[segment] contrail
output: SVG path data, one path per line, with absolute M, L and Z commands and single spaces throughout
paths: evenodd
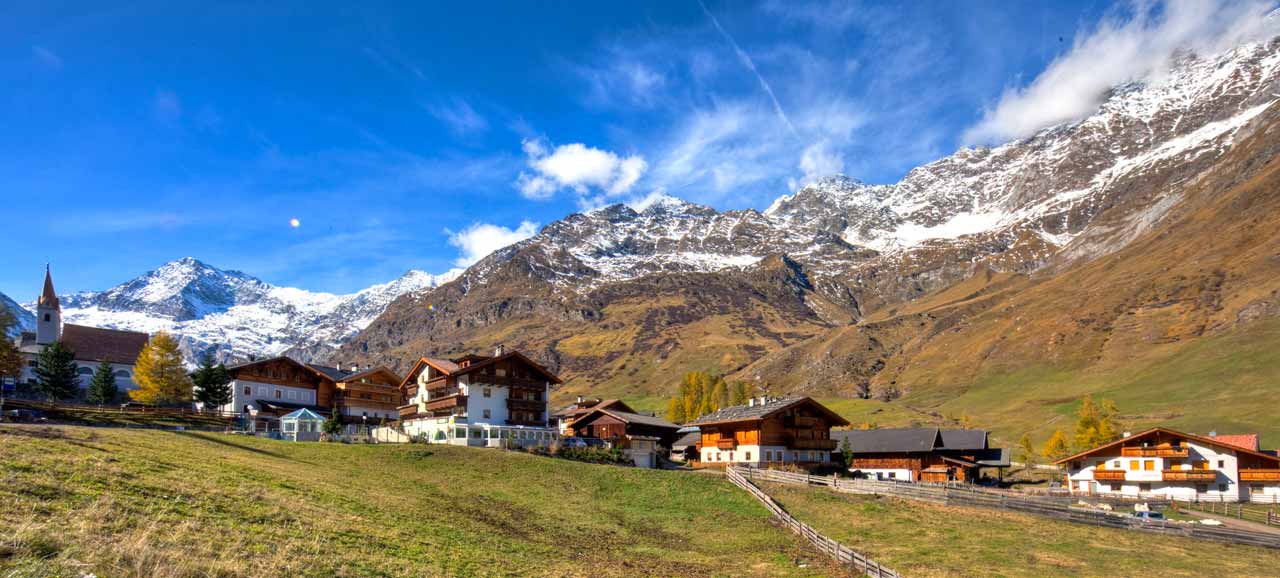
M 750 56 L 742 49 L 734 39 L 721 25 L 716 18 L 705 5 L 702 0 L 698 0 L 698 4 L 714 26 L 734 50 L 742 62 L 756 77 L 764 91 L 770 99 L 776 114 L 779 118 L 788 128 L 793 135 L 798 137 L 797 131 L 781 106 L 773 90 L 769 84 L 759 72 Z

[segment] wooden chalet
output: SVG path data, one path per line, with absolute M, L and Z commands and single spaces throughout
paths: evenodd
M 499 347 L 492 356 L 470 354 L 451 359 L 421 357 L 399 384 L 406 403 L 398 408 L 400 419 L 406 433 L 433 442 L 472 445 L 501 445 L 503 440 L 514 440 L 522 446 L 532 442 L 548 443 L 560 434 L 549 426 L 547 404 L 551 385 L 562 383 L 558 377 L 520 352 Z
M 888 429 L 851 430 L 833 432 L 832 437 L 838 441 L 837 451 L 843 452 L 847 449 L 853 454 L 853 462 L 849 469 L 857 475 L 882 479 L 916 482 L 972 482 L 977 480 L 983 467 L 1001 468 L 1009 466 L 1009 449 L 990 448 L 988 432 L 981 430 L 946 430 L 935 428 L 892 428 Z
M 814 467 L 831 463 L 831 452 L 836 449 L 836 441 L 830 437 L 832 427 L 847 426 L 850 422 L 807 396 L 781 399 L 762 397 L 751 399 L 749 404 L 724 408 L 686 424 L 699 427 L 701 440 L 697 446 L 701 465 L 718 466 L 742 464 L 760 467 L 785 464 L 795 464 L 805 467 Z
M 232 402 L 221 409 L 228 412 L 239 413 L 251 419 L 250 424 L 253 430 L 279 430 L 279 417 L 304 408 L 323 415 L 328 415 L 335 399 L 336 391 L 335 381 L 331 376 L 311 366 L 285 356 L 280 356 L 228 366 L 227 371 L 232 380 Z
M 569 430 L 569 426 L 573 421 L 595 409 L 610 409 L 630 413 L 638 413 L 623 401 L 616 399 L 603 400 L 598 398 L 588 400 L 579 395 L 574 403 L 553 413 L 552 417 L 557 421 L 559 429 L 566 435 L 573 435 Z
M 568 435 L 583 437 L 598 438 L 625 445 L 625 441 L 637 436 L 651 438 L 661 447 L 669 448 L 676 438 L 680 426 L 661 418 L 616 409 L 616 406 L 592 408 L 568 424 Z
M 349 433 L 354 433 L 360 427 L 377 425 L 384 421 L 394 421 L 399 419 L 398 409 L 403 403 L 400 376 L 384 366 L 360 368 L 353 366 L 347 371 L 337 368 L 312 366 L 335 380 L 334 407 L 339 409 L 341 418 Z
M 1251 501 L 1274 503 L 1280 500 L 1280 460 L 1275 451 L 1262 451 L 1257 434 L 1229 435 L 1197 435 L 1159 427 L 1134 434 L 1126 434 L 1122 439 L 1055 461 L 1066 469 L 1065 480 L 1072 493 L 1150 497 L 1176 500 Z

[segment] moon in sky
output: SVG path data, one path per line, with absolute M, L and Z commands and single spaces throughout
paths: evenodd
M 300 220 L 297 218 L 291 218 L 289 222 L 289 225 L 294 228 L 298 228 L 300 225 Z

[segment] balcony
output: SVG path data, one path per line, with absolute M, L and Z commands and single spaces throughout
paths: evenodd
M 1189 458 L 1189 450 L 1185 447 L 1123 447 L 1121 450 L 1122 457 L 1147 457 L 1170 458 Z
M 1176 470 L 1166 469 L 1161 471 L 1161 480 L 1167 482 L 1189 482 L 1208 483 L 1215 482 L 1217 478 L 1217 470 L 1190 470 L 1180 469 Z
M 429 400 L 434 400 L 461 394 L 461 388 L 457 387 L 448 387 L 444 388 L 429 389 L 427 392 Z
M 432 398 L 423 405 L 426 412 L 435 412 L 452 409 L 458 407 L 466 408 L 467 404 L 467 396 L 461 395 L 453 395 L 439 399 Z
M 543 428 L 548 426 L 546 422 L 533 420 L 524 420 L 506 419 L 506 425 L 522 426 Z
M 736 449 L 737 445 L 736 439 L 732 438 L 724 438 L 717 440 L 716 445 L 717 449 L 722 450 L 732 450 Z
M 817 427 L 821 424 L 821 420 L 815 417 L 799 416 L 788 416 L 783 418 L 783 423 L 785 427 L 792 428 L 804 428 Z
M 789 444 L 792 449 L 834 451 L 837 447 L 837 441 L 832 439 L 795 439 Z
M 410 404 L 397 407 L 398 415 L 402 418 L 416 414 L 418 410 L 418 404 Z
M 1094 480 L 1099 481 L 1124 481 L 1126 472 L 1123 470 L 1114 470 L 1094 469 L 1093 474 Z
M 507 398 L 507 408 L 512 411 L 520 411 L 541 412 L 545 411 L 546 407 L 545 402 L 538 400 L 534 400 Z
M 1280 469 L 1240 469 L 1240 482 L 1253 482 L 1280 481 Z

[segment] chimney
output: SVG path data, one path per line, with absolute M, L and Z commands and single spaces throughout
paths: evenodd
M 764 395 L 761 395 L 759 399 L 759 405 L 765 405 L 768 401 L 768 397 Z
M 576 399 L 576 403 L 577 405 L 581 405 L 583 403 L 584 399 L 580 394 Z
M 749 400 L 748 407 L 754 407 L 756 403 L 756 398 L 752 396 Z
M 506 352 L 506 348 L 504 344 L 500 344 L 495 348 L 494 355 L 495 357 L 504 355 Z
M 1212 438 L 1216 438 L 1217 434 L 1216 430 L 1209 432 L 1208 437 Z
M 351 372 L 355 372 L 359 371 L 359 368 L 358 364 L 353 364 L 349 367 Z
M 1132 436 L 1130 435 L 1132 435 L 1130 431 L 1124 431 L 1122 435 L 1123 438 L 1127 438 Z

